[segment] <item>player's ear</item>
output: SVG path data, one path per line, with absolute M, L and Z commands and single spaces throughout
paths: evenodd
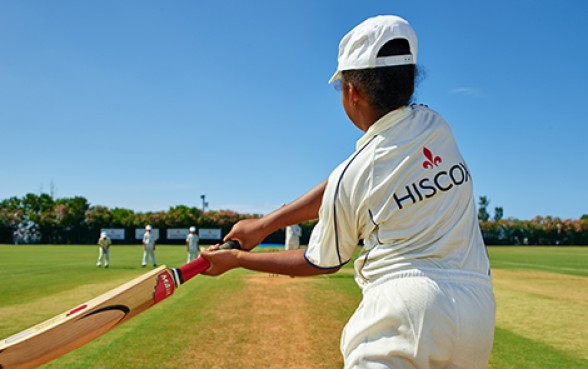
M 347 94 L 348 102 L 350 106 L 356 106 L 358 103 L 360 99 L 361 95 L 360 90 L 356 88 L 356 86 L 349 82 L 347 82 L 345 87 L 347 91 L 346 90 Z

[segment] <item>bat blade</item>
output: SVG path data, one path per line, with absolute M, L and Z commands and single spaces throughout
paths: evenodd
M 156 290 L 161 289 L 165 290 L 161 281 L 173 278 L 171 272 L 165 265 L 160 267 L 72 309 L 5 339 L 0 342 L 0 369 L 17 369 L 34 368 L 69 352 L 89 342 L 144 311 L 173 293 L 173 289 L 159 294 L 166 296 L 156 301 Z
M 26 369 L 35 368 L 80 347 L 143 312 L 174 293 L 175 288 L 207 269 L 210 265 L 208 261 L 201 257 L 177 269 L 169 269 L 165 266 L 161 266 L 87 302 L 5 339 L 0 341 L 0 369 Z M 223 244 L 222 249 L 231 248 L 238 248 L 238 243 Z

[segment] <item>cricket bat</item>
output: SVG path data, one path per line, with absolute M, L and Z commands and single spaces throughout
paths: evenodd
M 208 261 L 200 256 L 193 261 L 178 268 L 171 269 L 163 265 L 118 287 L 74 308 L 34 326 L 0 341 L 0 369 L 22 369 L 35 368 L 82 346 L 125 322 L 173 294 L 176 288 L 207 269 L 210 265 Z M 240 248 L 239 243 L 235 241 L 230 241 L 220 246 L 221 249 Z

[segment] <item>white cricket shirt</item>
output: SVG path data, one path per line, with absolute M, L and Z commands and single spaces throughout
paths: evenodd
M 149 249 L 153 249 L 156 241 L 157 240 L 155 236 L 150 232 L 145 232 L 143 238 L 143 243 L 144 243 L 146 248 Z
M 335 169 L 330 175 L 319 212 L 319 221 L 313 230 L 305 255 L 307 262 L 319 268 L 337 268 L 351 260 L 360 239 L 365 243 L 355 265 L 356 279 L 360 287 L 382 276 L 398 271 L 412 269 L 425 269 L 464 271 L 489 275 L 489 263 L 478 224 L 471 175 L 458 149 L 448 124 L 439 114 L 424 106 L 402 107 L 389 113 L 373 124 L 359 141 L 355 152 Z
M 186 240 L 188 243 L 189 248 L 194 248 L 198 247 L 199 239 L 199 237 L 195 234 L 189 233 L 186 239 Z
M 98 241 L 99 246 L 101 246 L 104 250 L 108 250 L 111 244 L 111 240 L 109 238 L 105 237 L 100 237 Z
M 302 232 L 301 228 L 299 225 L 295 224 L 296 225 L 290 225 L 286 227 L 286 238 L 299 237 L 301 236 L 301 232 Z

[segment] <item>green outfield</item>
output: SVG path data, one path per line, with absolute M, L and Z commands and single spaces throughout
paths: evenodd
M 261 368 L 341 368 L 342 362 L 338 349 L 339 333 L 362 296 L 353 281 L 353 272 L 349 263 L 341 272 L 325 277 L 293 278 L 236 270 L 217 278 L 199 276 L 180 288 L 173 297 L 89 344 L 43 367 L 48 368 Z M 588 368 L 588 248 L 572 247 L 489 247 L 498 306 L 496 337 L 490 367 L 496 369 L 535 369 Z M 96 269 L 97 246 L 24 246 L 0 245 L 0 338 L 6 337 L 105 292 L 145 272 L 140 266 L 142 251 L 140 246 L 113 246 L 110 269 Z M 180 246 L 159 246 L 157 250 L 158 263 L 173 266 L 181 265 L 185 260 L 185 248 Z

